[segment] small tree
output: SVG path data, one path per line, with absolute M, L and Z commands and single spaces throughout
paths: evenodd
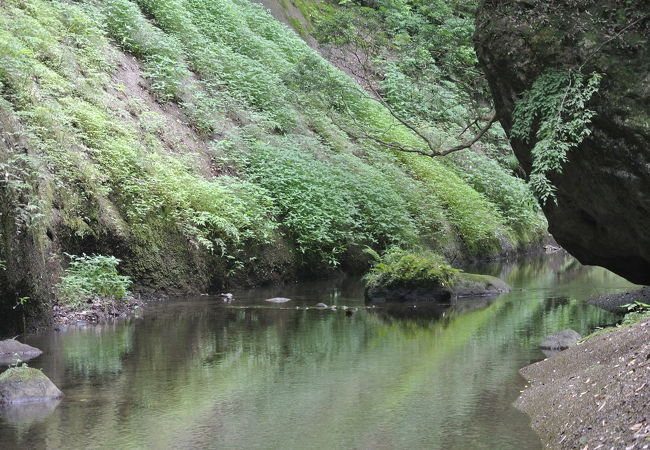
M 121 260 L 113 256 L 97 255 L 85 255 L 79 256 L 66 254 L 70 259 L 70 263 L 61 280 L 56 286 L 62 299 L 71 306 L 77 306 L 97 299 L 120 300 L 130 295 L 128 290 L 132 283 L 129 277 L 118 274 L 117 267 Z

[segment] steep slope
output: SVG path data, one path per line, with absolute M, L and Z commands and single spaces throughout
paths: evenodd
M 257 283 L 290 277 L 299 272 L 354 268 L 365 263 L 359 256 L 364 247 L 427 245 L 451 257 L 482 257 L 513 248 L 539 236 L 543 229 L 524 184 L 497 166 L 490 166 L 490 183 L 478 177 L 474 165 L 394 153 L 373 143 L 355 140 L 344 131 L 349 122 L 383 132 L 389 141 L 421 143 L 344 74 L 329 64 L 283 24 L 276 21 L 260 6 L 244 0 L 103 0 L 80 2 L 32 0 L 7 0 L 0 11 L 0 166 L 6 174 L 2 182 L 0 246 L 2 301 L 7 313 L 18 297 L 30 296 L 26 311 L 33 312 L 56 294 L 54 286 L 66 262 L 64 254 L 101 253 L 122 258 L 121 270 L 136 279 L 140 290 L 194 291 L 219 288 L 226 283 Z M 439 130 L 443 140 L 454 142 L 458 129 Z M 500 189 L 509 194 L 506 200 L 494 195 Z
M 503 127 L 510 133 L 513 123 L 513 113 L 516 100 L 548 70 L 603 74 L 600 90 L 588 105 L 597 113 L 590 124 L 591 133 L 578 148 L 571 151 L 561 173 L 550 173 L 550 179 L 557 189 L 557 204 L 548 201 L 544 209 L 549 222 L 549 229 L 558 242 L 584 263 L 604 266 L 636 283 L 650 284 L 650 236 L 647 218 L 650 213 L 650 66 L 650 3 L 617 0 L 599 1 L 487 1 L 483 2 L 477 21 L 476 49 L 490 84 Z M 511 136 L 515 153 L 526 170 L 530 173 L 533 157 L 531 153 L 536 141 L 525 142 Z

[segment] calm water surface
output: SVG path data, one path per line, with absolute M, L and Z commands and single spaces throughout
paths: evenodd
M 515 290 L 492 300 L 476 299 L 433 308 L 379 308 L 347 316 L 341 311 L 298 310 L 294 307 L 320 303 L 363 306 L 362 287 L 358 281 L 344 280 L 299 284 L 288 287 L 234 292 L 237 300 L 230 307 L 214 297 L 191 297 L 147 307 L 141 317 L 113 325 L 73 327 L 63 332 L 50 332 L 26 338 L 26 342 L 44 350 L 45 354 L 28 364 L 42 369 L 66 393 L 62 402 L 0 411 L 0 448 L 228 448 L 313 449 L 348 448 L 387 449 L 533 449 L 541 447 L 525 416 L 511 405 L 525 384 L 517 369 L 544 357 L 536 345 L 546 334 L 569 327 L 583 333 L 616 320 L 615 316 L 585 304 L 586 298 L 631 288 L 626 281 L 602 269 L 582 266 L 566 255 L 554 255 L 474 269 L 504 278 Z M 265 304 L 265 297 L 283 296 L 295 299 L 284 307 Z

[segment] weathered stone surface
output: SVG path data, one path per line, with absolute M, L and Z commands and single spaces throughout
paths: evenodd
M 506 293 L 510 291 L 510 286 L 500 279 L 492 276 L 466 273 L 462 273 L 459 278 L 459 281 L 452 287 L 452 293 L 457 297 L 477 297 L 498 295 L 502 293 Z
M 6 365 L 15 364 L 20 361 L 26 361 L 42 354 L 42 351 L 36 348 L 19 342 L 13 339 L 9 339 L 0 341 L 0 365 Z
M 581 335 L 575 331 L 571 329 L 565 329 L 552 334 L 546 337 L 539 345 L 541 349 L 554 350 L 563 350 L 568 348 L 574 345 L 581 339 Z
M 544 209 L 549 222 L 549 229 L 559 244 L 584 263 L 604 266 L 638 284 L 650 284 L 650 119 L 650 2 L 547 0 L 524 2 L 516 0 L 485 0 L 478 11 L 475 44 L 479 60 L 487 76 L 501 123 L 508 134 L 512 130 L 514 102 L 546 69 L 580 70 L 584 73 L 598 72 L 604 75 L 600 90 L 589 104 L 597 113 L 591 126 L 592 134 L 576 149 L 572 150 L 561 174 L 553 174 L 549 177 L 557 188 L 557 205 L 548 201 Z M 531 171 L 531 150 L 535 143 L 511 139 L 515 153 L 527 173 Z
M 428 286 L 403 286 L 371 287 L 366 292 L 366 299 L 374 303 L 388 302 L 404 302 L 408 303 L 423 302 L 443 302 L 448 301 L 455 297 L 474 297 L 493 296 L 508 292 L 510 288 L 506 283 L 495 277 L 477 274 L 461 273 L 453 286 L 432 285 Z
M 36 402 L 50 400 L 62 397 L 62 393 L 43 372 L 37 369 L 26 367 L 14 367 L 0 374 L 0 404 L 11 403 L 23 403 Z

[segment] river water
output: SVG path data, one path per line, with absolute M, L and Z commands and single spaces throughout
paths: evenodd
M 585 334 L 601 325 L 615 322 L 618 317 L 584 303 L 590 297 L 629 289 L 631 284 L 604 269 L 582 266 L 565 254 L 556 254 L 473 269 L 503 278 L 515 289 L 495 299 L 469 299 L 437 307 L 378 308 L 356 312 L 348 318 L 343 311 L 298 310 L 294 307 L 323 303 L 352 306 L 363 306 L 363 288 L 357 279 L 302 283 L 286 287 L 234 292 L 237 301 L 228 306 L 216 297 L 190 297 L 148 306 L 140 317 L 109 325 L 77 327 L 30 336 L 24 341 L 45 351 L 28 365 L 42 369 L 66 394 L 61 402 L 0 410 L 0 448 L 142 448 L 323 449 L 346 448 L 381 449 L 533 449 L 541 447 L 525 415 L 511 406 L 525 384 L 517 369 L 545 357 L 536 346 L 545 335 L 568 327 Z M 293 301 L 276 307 L 263 301 L 272 296 L 291 297 Z

